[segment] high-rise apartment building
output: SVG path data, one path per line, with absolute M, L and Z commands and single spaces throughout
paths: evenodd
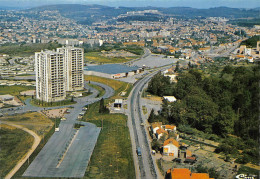
M 64 54 L 62 53 L 57 52 L 53 51 L 43 51 L 39 52 L 35 52 L 35 60 L 36 82 L 36 98 L 43 101 L 50 102 L 60 101 L 65 99 L 66 95 L 64 79 L 65 78 L 64 73 Z
M 83 90 L 84 86 L 83 80 L 84 81 L 83 71 L 84 59 L 83 61 L 84 52 L 82 48 L 70 47 L 63 47 L 61 48 L 57 48 L 57 52 L 60 52 L 64 54 L 64 61 L 65 79 L 66 91 L 72 91 Z
M 53 51 L 43 51 L 35 53 L 35 60 L 36 82 L 36 98 L 48 102 L 54 102 L 64 100 L 66 97 L 66 91 L 75 91 L 84 89 L 84 84 L 83 67 L 84 59 L 83 61 L 84 52 L 82 48 L 68 47 L 57 48 L 57 52 Z

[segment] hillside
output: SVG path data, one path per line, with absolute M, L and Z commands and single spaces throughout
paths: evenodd
M 152 9 L 157 10 L 164 14 L 168 16 L 177 16 L 182 17 L 193 18 L 198 16 L 203 17 L 216 17 L 239 18 L 255 17 L 254 18 L 260 17 L 260 12 L 259 8 L 251 9 L 243 9 L 223 7 L 219 7 L 207 9 L 199 9 L 187 7 L 171 7 L 167 8 L 157 7 L 118 7 L 118 8 L 106 6 L 96 5 L 91 5 L 69 4 L 60 4 L 58 5 L 50 5 L 38 7 L 27 10 L 28 11 L 35 11 L 56 10 L 60 12 L 63 16 L 74 19 L 82 24 L 90 24 L 94 22 L 97 22 L 101 20 L 108 20 L 121 14 L 124 14 L 129 11 L 136 11 Z

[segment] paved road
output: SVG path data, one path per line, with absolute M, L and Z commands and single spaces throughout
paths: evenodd
M 72 107 L 69 114 L 65 116 L 67 120 L 60 123 L 59 127 L 60 131 L 59 132 L 55 132 L 38 155 L 25 172 L 23 176 L 36 177 L 49 177 L 53 176 L 58 177 L 83 177 L 100 131 L 101 130 L 94 125 L 89 123 L 84 123 L 85 127 L 81 127 L 78 131 L 72 127 L 77 121 L 77 117 L 82 110 L 83 107 L 87 105 L 98 101 L 102 98 L 109 98 L 114 94 L 114 90 L 110 87 L 106 85 L 100 83 L 94 82 L 90 83 L 97 85 L 105 89 L 105 93 L 102 97 L 96 98 L 99 92 L 95 89 L 90 87 L 85 82 L 85 87 L 91 90 L 92 94 L 86 97 L 78 98 L 74 100 L 78 103 L 71 105 L 55 107 L 49 107 L 45 108 L 33 106 L 30 103 L 30 99 L 27 100 L 25 106 L 17 108 L 10 108 L 14 110 L 4 109 L 0 110 L 1 113 L 11 115 L 20 113 L 24 113 L 30 111 L 40 111 L 42 110 L 62 108 L 70 106 Z M 58 165 L 62 157 L 64 160 Z M 76 139 L 72 141 L 73 137 Z M 74 161 L 74 164 L 70 163 Z
M 154 72 L 150 74 L 149 74 L 135 84 L 133 89 L 129 97 L 128 105 L 129 107 L 129 118 L 131 122 L 128 123 L 130 132 L 131 138 L 133 137 L 132 143 L 133 147 L 141 147 L 141 149 L 142 155 L 137 157 L 137 155 L 135 154 L 134 157 L 135 160 L 137 159 L 138 162 L 135 161 L 135 166 L 136 164 L 138 170 L 137 174 L 137 178 L 145 178 L 150 179 L 155 178 L 159 178 L 160 175 L 158 171 L 157 164 L 156 166 L 155 161 L 152 157 L 151 152 L 150 142 L 148 137 L 148 133 L 144 126 L 146 118 L 145 120 L 143 116 L 142 115 L 142 106 L 140 105 L 141 101 L 141 94 L 143 89 L 145 85 L 159 70 L 158 70 Z M 134 154 L 135 152 L 136 154 L 135 150 L 133 148 Z
M 23 130 L 28 133 L 34 137 L 34 141 L 32 146 L 29 151 L 25 154 L 21 160 L 19 160 L 15 167 L 5 176 L 5 179 L 9 179 L 12 178 L 12 177 L 20 168 L 28 159 L 30 156 L 32 154 L 39 144 L 41 140 L 41 138 L 34 132 L 22 126 L 8 122 L 4 121 L 0 121 L 0 123 L 6 124 Z

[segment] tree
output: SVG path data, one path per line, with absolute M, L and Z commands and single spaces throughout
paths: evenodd
M 109 109 L 105 106 L 103 97 L 100 101 L 99 113 L 109 113 Z
M 152 109 L 149 116 L 148 121 L 149 123 L 153 123 L 155 120 L 155 118 L 154 109 Z
M 176 66 L 174 72 L 179 72 L 180 70 L 180 64 L 179 63 L 181 62 L 177 61 Z
M 74 102 L 74 96 L 71 97 L 71 102 Z

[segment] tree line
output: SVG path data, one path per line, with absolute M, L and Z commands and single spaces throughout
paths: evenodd
M 160 73 L 154 76 L 148 85 L 148 92 L 155 95 L 161 96 L 168 95 L 174 95 L 178 100 L 172 104 L 165 100 L 163 101 L 162 108 L 157 117 L 152 116 L 153 121 L 161 121 L 164 123 L 173 123 L 179 125 L 187 125 L 195 128 L 209 134 L 217 134 L 217 135 L 227 139 L 227 141 L 220 146 L 219 151 L 223 151 L 221 147 L 228 148 L 226 145 L 230 135 L 234 135 L 240 137 L 240 141 L 238 146 L 242 149 L 249 147 L 251 147 L 254 152 L 250 151 L 252 156 L 257 157 L 257 152 L 259 134 L 258 136 L 259 122 L 258 118 L 259 114 L 259 94 L 260 66 L 259 64 L 252 67 L 246 67 L 242 66 L 238 67 L 230 66 L 225 66 L 218 76 L 216 75 L 205 75 L 200 71 L 196 69 L 192 69 L 187 72 L 181 72 L 177 78 L 178 82 L 176 83 L 171 83 L 169 78 L 164 76 Z M 240 143 L 241 139 L 244 143 Z

